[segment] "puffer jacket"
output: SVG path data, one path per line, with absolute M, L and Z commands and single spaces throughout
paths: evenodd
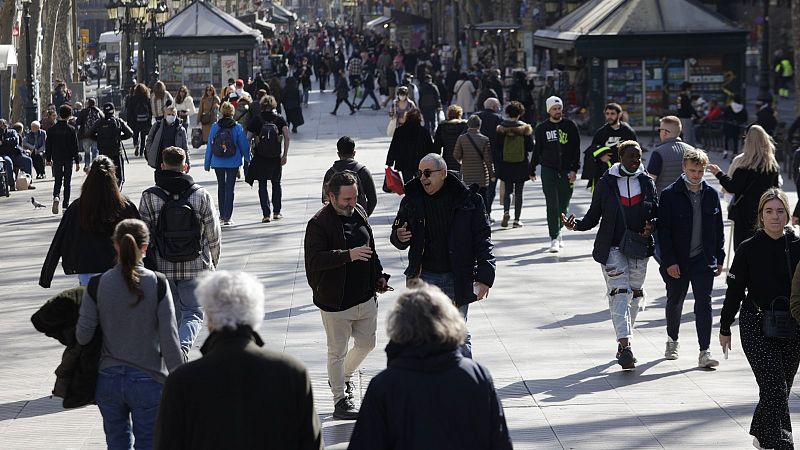
M 242 166 L 242 160 L 250 162 L 251 158 L 250 145 L 243 127 L 231 118 L 224 117 L 212 125 L 209 135 L 208 142 L 206 147 L 205 160 L 204 166 L 205 170 L 215 169 L 236 168 Z M 221 128 L 233 128 L 232 132 L 237 151 L 234 155 L 225 157 L 214 155 L 212 149 L 214 138 Z
M 161 153 L 163 149 L 161 144 L 164 124 L 162 119 L 153 126 L 147 136 L 146 145 L 147 150 L 146 155 L 147 162 L 150 167 L 156 169 L 160 169 L 160 165 L 162 161 Z M 183 149 L 186 154 L 186 164 L 191 166 L 189 155 L 186 129 L 182 126 L 182 122 L 180 118 L 176 118 L 174 126 L 177 127 L 175 138 L 175 146 Z
M 523 183 L 529 179 L 529 158 L 534 149 L 533 134 L 533 128 L 528 124 L 521 121 L 513 121 L 505 120 L 496 128 L 499 145 L 499 157 L 495 162 L 495 167 L 498 178 L 506 182 L 519 183 Z M 525 143 L 525 152 L 526 156 L 524 161 L 512 163 L 503 161 L 503 149 L 506 136 L 523 136 Z
M 52 392 L 54 396 L 63 398 L 63 408 L 74 408 L 94 403 L 94 399 L 102 344 L 102 334 L 98 327 L 92 340 L 86 345 L 79 345 L 74 334 L 79 315 L 79 311 L 84 291 L 83 286 L 63 291 L 47 301 L 30 319 L 36 330 L 57 340 L 66 347 L 62 355 L 62 361 L 55 370 L 56 382 Z
M 467 131 L 467 121 L 462 119 L 450 119 L 440 123 L 436 130 L 434 140 L 434 151 L 441 154 L 445 160 L 448 170 L 456 171 L 460 171 L 460 165 L 453 155 L 457 139 Z

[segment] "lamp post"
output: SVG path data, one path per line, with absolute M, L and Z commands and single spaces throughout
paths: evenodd
M 766 99 L 771 97 L 770 90 L 770 79 L 771 73 L 770 69 L 769 28 L 769 6 L 770 0 L 763 0 L 763 20 L 761 46 L 761 63 L 759 81 L 759 99 Z
M 143 39 L 150 39 L 150 52 L 152 56 L 153 64 L 153 69 L 148 79 L 149 85 L 159 80 L 160 74 L 158 60 L 158 56 L 156 50 L 156 39 L 164 36 L 164 26 L 169 18 L 169 10 L 165 1 L 153 0 L 148 0 L 147 9 L 147 16 L 145 20 L 146 27 L 143 31 Z M 180 4 L 179 1 L 173 0 L 173 6 L 176 10 Z
M 109 19 L 115 22 L 115 30 L 119 33 L 123 33 L 127 39 L 126 78 L 125 89 L 127 90 L 135 83 L 134 78 L 136 71 L 134 67 L 133 58 L 134 49 L 133 44 L 136 34 L 141 35 L 144 40 L 151 38 L 152 55 L 155 63 L 153 73 L 148 78 L 154 77 L 157 81 L 159 74 L 157 60 L 155 54 L 155 38 L 164 35 L 164 25 L 169 17 L 169 9 L 166 2 L 162 0 L 118 0 L 118 2 L 112 1 L 106 6 Z M 174 5 L 180 5 L 180 1 L 172 0 Z
M 36 92 L 33 75 L 34 69 L 32 58 L 32 54 L 30 38 L 30 22 L 31 16 L 29 11 L 31 0 L 22 0 L 24 25 L 26 52 L 27 76 L 26 81 L 28 93 L 25 108 L 25 113 L 26 123 L 29 124 L 38 119 L 38 100 L 36 96 Z

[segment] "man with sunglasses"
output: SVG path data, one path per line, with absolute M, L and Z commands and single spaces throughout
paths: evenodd
M 469 304 L 487 297 L 495 278 L 496 267 L 490 228 L 483 200 L 477 192 L 476 184 L 469 188 L 462 183 L 457 176 L 447 171 L 445 161 L 440 155 L 431 153 L 422 158 L 415 177 L 405 185 L 405 194 L 392 227 L 391 243 L 400 250 L 408 249 L 408 266 L 404 273 L 408 280 L 419 278 L 438 287 L 452 300 L 466 321 Z M 466 357 L 472 357 L 470 336 L 468 333 L 462 352 Z

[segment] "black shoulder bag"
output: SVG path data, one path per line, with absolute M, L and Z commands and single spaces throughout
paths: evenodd
M 620 196 L 607 179 L 612 194 L 616 198 L 619 208 L 619 213 L 622 218 L 623 225 L 625 229 L 619 245 L 620 252 L 627 257 L 641 260 L 650 257 L 651 238 L 642 236 L 637 232 L 630 230 L 627 226 L 624 209 L 620 200 Z M 642 195 L 644 194 L 644 190 L 642 190 Z
M 769 308 L 764 309 L 760 309 L 753 299 L 753 303 L 759 313 L 762 313 L 761 319 L 763 335 L 768 338 L 779 338 L 783 339 L 795 337 L 797 325 L 789 310 L 790 300 L 784 296 L 778 296 L 771 300 Z M 786 243 L 785 254 L 790 283 L 793 277 L 788 237 L 784 235 Z M 784 302 L 787 308 L 784 310 L 775 309 L 776 302 Z

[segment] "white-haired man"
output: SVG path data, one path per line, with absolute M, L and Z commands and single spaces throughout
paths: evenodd
M 473 189 L 467 187 L 453 174 L 448 173 L 444 159 L 438 154 L 430 153 L 421 159 L 415 177 L 404 186 L 406 194 L 402 201 L 392 227 L 391 243 L 400 250 L 408 249 L 408 267 L 404 273 L 409 280 L 418 278 L 441 289 L 452 300 L 466 321 L 469 304 L 487 297 L 495 278 L 495 259 L 492 253 L 491 231 L 482 198 L 477 194 L 477 186 Z M 468 333 L 463 350 L 465 356 L 472 357 L 471 340 Z
M 480 133 L 488 137 L 491 145 L 492 157 L 492 161 L 502 161 L 501 148 L 502 148 L 497 131 L 497 127 L 504 121 L 500 113 L 501 105 L 497 98 L 492 97 L 484 101 L 484 109 L 476 114 L 481 120 Z M 498 180 L 496 179 L 487 185 L 486 194 L 484 201 L 489 219 L 490 223 L 495 222 L 491 217 L 492 205 L 495 199 Z
M 267 350 L 257 332 L 264 315 L 264 287 L 254 276 L 241 272 L 218 271 L 208 275 L 198 285 L 197 294 L 206 312 L 206 322 L 210 333 L 202 348 L 203 358 L 183 365 L 169 375 L 164 386 L 154 440 L 154 449 L 251 449 L 260 448 L 321 450 L 323 446 L 320 423 L 315 410 L 309 375 L 302 363 L 287 354 Z

